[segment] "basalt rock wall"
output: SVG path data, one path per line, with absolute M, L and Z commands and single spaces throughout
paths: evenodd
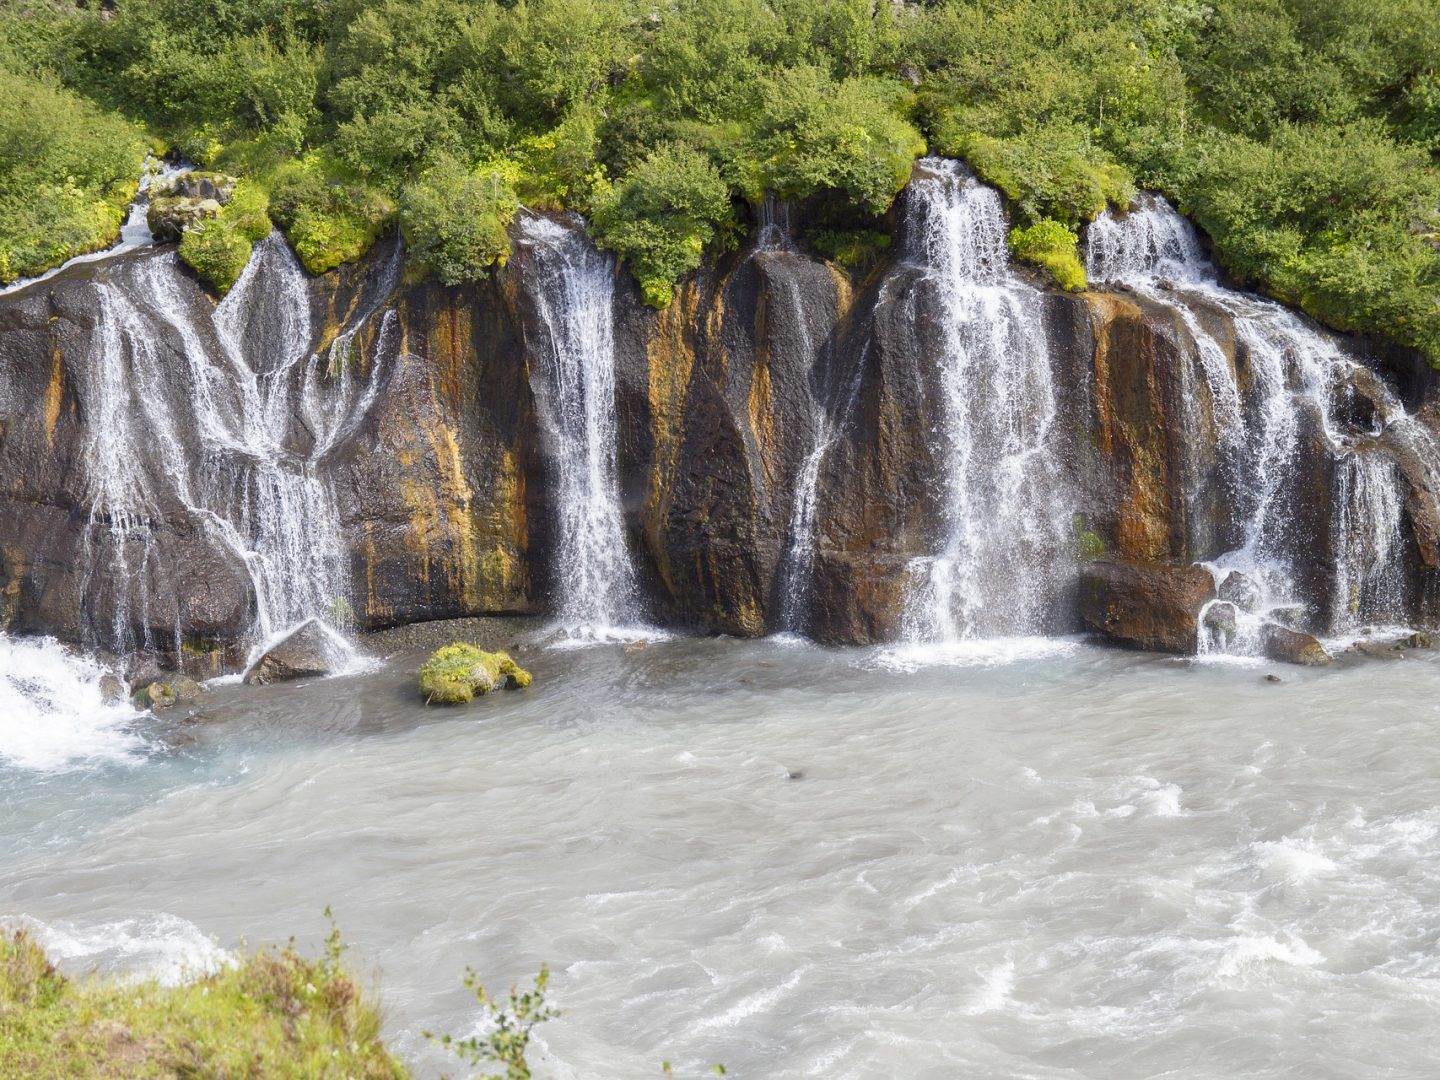
M 695 630 L 753 636 L 777 629 L 803 465 L 827 431 L 834 434 L 816 475 L 813 578 L 805 583 L 800 628 L 829 643 L 865 643 L 895 638 L 912 561 L 933 552 L 944 511 L 937 494 L 938 379 L 924 347 L 939 330 L 915 286 L 920 270 L 898 253 L 860 277 L 848 274 L 783 242 L 726 254 L 686 280 L 663 312 L 645 308 L 627 273 L 617 267 L 615 325 L 618 474 L 631 550 L 652 620 Z M 535 404 L 533 298 L 526 294 L 523 244 L 504 269 L 476 285 L 408 284 L 388 271 L 397 253 L 385 244 L 360 265 L 308 282 L 312 349 L 360 386 L 353 414 L 324 455 L 300 465 L 321 472 L 332 491 L 351 587 L 337 616 L 364 628 L 472 614 L 546 612 L 555 574 L 550 467 Z M 175 438 L 200 454 L 185 355 L 196 344 L 163 320 L 147 325 L 155 362 L 122 367 L 170 425 L 131 448 L 156 494 L 152 507 L 119 533 L 96 523 L 92 427 L 107 423 L 96 389 L 102 289 L 128 292 L 143 310 L 146 283 L 169 282 L 169 307 L 203 316 L 216 301 L 180 270 L 145 277 L 137 268 L 175 255 L 166 247 L 82 266 L 0 299 L 0 625 L 113 648 L 116 622 L 128 622 L 134 640 L 204 673 L 238 665 L 257 610 L 253 579 L 233 546 L 217 541 L 215 523 L 164 493 Z M 1073 495 L 1077 553 L 1132 565 L 1185 566 L 1233 547 L 1242 539 L 1215 404 L 1193 361 L 1194 330 L 1162 303 L 1121 289 L 1047 295 L 1045 303 L 1066 475 Z M 1436 515 L 1436 461 L 1374 420 L 1382 392 L 1405 397 L 1411 424 L 1434 430 L 1440 406 L 1429 370 L 1380 356 L 1350 387 L 1348 415 L 1328 418 L 1390 459 L 1404 486 L 1404 600 L 1416 622 L 1440 617 L 1440 522 Z M 1334 597 L 1337 458 L 1319 415 L 1302 421 L 1284 483 L 1272 495 L 1316 542 L 1296 572 L 1316 598 Z M 1201 315 L 1242 389 L 1251 375 L 1246 348 L 1219 309 Z M 107 543 L 133 546 L 125 565 L 145 568 L 122 604 Z M 317 437 L 301 409 L 287 437 L 302 449 Z M 1049 630 L 1071 633 L 1082 625 L 1077 609 L 1060 607 Z M 268 326 L 245 327 L 263 354 Z M 1317 623 L 1335 615 L 1317 598 Z

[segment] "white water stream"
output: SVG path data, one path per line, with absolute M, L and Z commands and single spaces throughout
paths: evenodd
M 152 621 L 148 583 L 172 569 L 157 564 L 152 528 L 177 507 L 195 516 L 210 542 L 242 564 L 254 591 L 251 660 L 279 636 L 312 617 L 339 632 L 351 615 L 349 567 L 324 456 L 372 404 L 392 342 L 389 323 L 383 323 L 367 379 L 352 370 L 352 335 L 373 312 L 364 313 L 324 355 L 313 353 L 308 281 L 294 256 L 276 235 L 260 243 L 240 279 L 210 315 L 194 298 L 171 252 L 132 263 L 115 279 L 96 281 L 99 316 L 92 341 L 88 399 L 96 419 L 87 425 L 84 464 L 90 499 L 89 592 L 104 585 L 116 594 L 109 626 L 89 626 L 93 642 L 118 651 L 161 644 L 136 635 Z M 343 668 L 357 659 L 342 633 L 331 632 L 335 663 Z M 382 298 L 399 278 L 398 254 L 383 271 Z
M 1295 577 L 1295 563 L 1320 540 L 1294 520 L 1286 493 L 1298 470 L 1297 456 L 1311 451 L 1300 440 L 1307 421 L 1337 461 L 1330 540 L 1336 564 L 1331 632 L 1342 633 L 1366 623 L 1403 623 L 1401 520 L 1404 498 L 1392 460 L 1374 450 L 1375 435 L 1390 427 L 1395 438 L 1423 441 L 1421 456 L 1434 460 L 1433 440 L 1406 417 L 1402 404 L 1377 380 L 1380 431 L 1353 431 L 1341 422 L 1344 395 L 1358 366 L 1336 339 L 1279 304 L 1223 287 L 1192 226 L 1159 197 L 1148 197 L 1124 217 L 1106 213 L 1089 226 L 1086 267 L 1092 286 L 1121 285 L 1178 313 L 1192 340 L 1194 360 L 1209 400 L 1241 543 L 1233 550 L 1216 554 L 1211 565 L 1219 583 L 1233 570 L 1255 582 L 1260 594 L 1254 612 L 1240 612 L 1233 641 L 1202 633 L 1202 649 L 1253 654 L 1258 652 L 1260 622 L 1285 608 L 1313 608 L 1323 598 L 1307 594 Z M 1242 386 L 1228 355 L 1205 324 L 1208 311 L 1227 315 L 1249 370 L 1249 386 Z M 1188 395 L 1197 431 L 1209 426 L 1199 391 Z
M 530 248 L 524 272 L 536 315 L 533 377 L 546 452 L 552 464 L 557 533 L 555 540 L 555 605 L 559 631 L 572 641 L 607 640 L 653 636 L 654 631 L 643 626 L 634 566 L 627 545 L 618 482 L 614 322 L 614 263 L 597 251 L 582 229 L 530 214 L 521 223 L 522 242 Z
M 909 258 L 927 270 L 923 285 L 937 309 L 937 342 L 929 344 L 939 371 L 941 425 L 935 434 L 941 448 L 943 525 L 940 549 L 913 564 L 902 628 L 903 639 L 909 646 L 955 646 L 981 639 L 1043 633 L 1053 599 L 1069 577 L 1071 508 L 1056 456 L 1056 395 L 1045 326 L 1042 294 L 1013 275 L 1008 261 L 1007 226 L 998 193 L 979 183 L 952 160 L 926 159 L 909 189 Z

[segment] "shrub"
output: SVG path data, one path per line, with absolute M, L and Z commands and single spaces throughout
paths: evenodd
M 1084 291 L 1087 281 L 1078 250 L 1078 237 L 1075 232 L 1054 219 L 1043 219 L 1029 228 L 1013 228 L 1009 235 L 1009 245 L 1013 254 L 1022 260 L 1041 267 L 1047 271 L 1060 287 L 1069 291 Z
M 318 153 L 282 166 L 270 179 L 270 215 L 285 234 L 305 268 L 317 275 L 363 256 L 394 218 L 395 205 L 381 192 L 349 174 L 336 161 Z
M 852 271 L 864 272 L 879 262 L 891 245 L 892 239 L 889 233 L 868 229 L 820 229 L 807 233 L 806 238 L 811 248 L 826 259 Z
M 492 265 L 504 263 L 510 252 L 507 228 L 520 206 L 512 184 L 512 173 L 501 164 L 492 164 L 472 171 L 456 158 L 444 158 L 403 191 L 400 202 L 401 227 L 412 257 L 448 286 L 479 279 Z
M 975 134 L 960 137 L 953 142 L 957 155 L 965 159 L 981 179 L 1001 189 L 1026 223 L 1050 218 L 1072 227 L 1091 221 L 1111 204 L 1124 208 L 1132 201 L 1136 192 L 1127 172 L 1097 148 L 1089 145 L 1082 134 L 1069 128 L 1049 128 L 1001 139 Z
M 346 1076 L 362 1080 L 404 1080 L 407 1074 L 379 1040 L 380 1016 L 338 962 L 341 945 L 332 933 L 325 956 L 311 961 L 290 948 L 264 949 L 185 985 L 129 984 L 93 978 L 69 980 L 58 973 L 32 938 L 22 932 L 0 937 L 0 1073 L 6 1076 L 64 1076 L 80 1080 L 99 1080 L 119 1076 L 261 1076 L 297 1080 L 321 1076 Z
M 223 206 L 217 216 L 188 226 L 180 240 L 179 255 L 200 277 L 220 294 L 228 292 L 247 265 L 254 244 L 268 235 L 272 227 L 267 211 L 267 201 L 264 192 L 256 186 L 242 182 L 237 184 L 229 202 Z
M 662 308 L 671 300 L 675 281 L 700 265 L 703 249 L 719 236 L 727 237 L 734 219 L 728 188 L 715 166 L 701 153 L 683 144 L 669 143 L 651 152 L 617 186 L 603 185 L 597 190 L 591 224 L 599 244 L 615 252 L 625 261 L 640 284 L 647 304 Z
M 822 68 L 803 64 L 768 77 L 760 83 L 760 110 L 747 146 L 752 175 L 733 177 L 752 198 L 768 191 L 786 198 L 802 198 L 824 190 L 843 191 L 855 205 L 877 215 L 885 211 L 909 178 L 913 161 L 926 151 L 923 137 L 903 116 L 910 97 L 901 85 L 868 78 L 832 79 Z
M 0 112 L 0 283 L 39 273 L 76 255 L 104 248 L 115 241 L 141 170 L 145 144 L 139 130 L 61 86 L 0 69 L 0 98 L 6 105 Z

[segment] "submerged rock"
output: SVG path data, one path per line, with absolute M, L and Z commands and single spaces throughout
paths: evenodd
M 433 653 L 418 672 L 418 691 L 428 704 L 465 704 L 477 694 L 484 694 L 507 684 L 511 689 L 528 687 L 532 680 L 530 673 L 517 665 L 507 652 L 486 652 L 471 644 L 457 643 L 442 648 Z
M 127 695 L 127 690 L 124 680 L 112 672 L 107 672 L 99 679 L 99 687 L 102 697 L 102 701 L 107 705 L 114 705 L 123 702 Z
M 244 676 L 246 685 L 264 685 L 310 676 L 320 676 L 332 673 L 336 667 L 336 651 L 333 636 L 318 620 L 311 619 L 303 623 L 279 643 L 262 655 Z
M 1262 629 L 1261 636 L 1262 649 L 1266 657 L 1274 661 L 1309 666 L 1327 665 L 1332 662 L 1332 658 L 1318 639 L 1312 635 L 1268 622 Z
M 184 674 L 174 673 L 160 680 L 152 681 L 133 693 L 131 700 L 135 708 L 142 709 L 163 709 L 192 703 L 198 699 L 203 691 L 197 682 Z
M 1261 591 L 1259 586 L 1253 579 L 1238 571 L 1230 571 L 1221 582 L 1217 591 L 1219 598 L 1232 604 L 1241 611 L 1250 614 L 1255 614 L 1261 600 Z
M 1189 655 L 1197 651 L 1200 612 L 1206 603 L 1216 597 L 1213 576 L 1203 567 L 1154 562 L 1099 560 L 1086 566 L 1080 581 L 1080 616 L 1086 629 L 1126 647 Z

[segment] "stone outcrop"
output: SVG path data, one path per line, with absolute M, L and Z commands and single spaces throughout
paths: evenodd
M 1080 580 L 1080 616 L 1085 630 L 1130 648 L 1188 655 L 1195 654 L 1202 607 L 1216 596 L 1213 577 L 1204 567 L 1152 562 L 1108 559 L 1091 562 L 1082 572 Z
M 1266 657 L 1279 662 L 1308 666 L 1323 666 L 1332 662 L 1332 658 L 1321 643 L 1312 635 L 1268 622 L 1261 630 L 1261 646 Z
M 178 241 L 188 226 L 219 214 L 221 207 L 230 201 L 236 182 L 234 178 L 221 174 L 193 172 L 184 174 L 151 192 L 146 215 L 150 231 L 158 242 Z

